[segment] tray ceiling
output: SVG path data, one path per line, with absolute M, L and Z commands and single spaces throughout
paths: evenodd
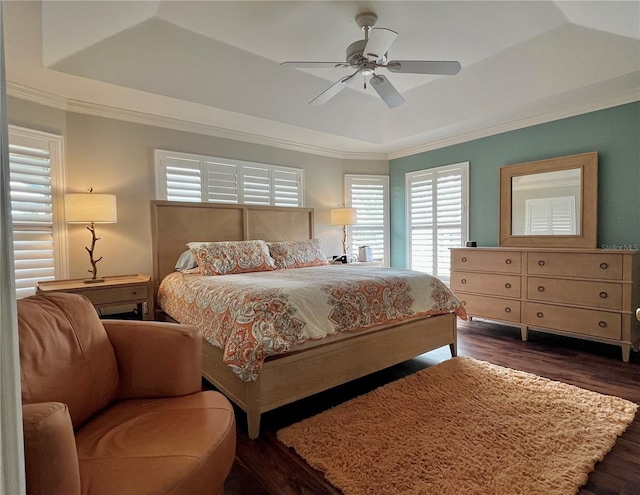
M 374 2 L 164 1 L 97 1 L 3 2 L 7 69 L 10 95 L 34 95 L 66 104 L 70 110 L 100 113 L 108 108 L 113 115 L 147 116 L 151 122 L 186 123 L 229 137 L 338 156 L 399 156 L 455 139 L 462 139 L 640 99 L 640 2 L 571 2 L 399 1 Z M 400 33 L 388 56 L 397 59 L 459 60 L 463 68 L 457 76 L 424 76 L 384 72 L 407 101 L 400 107 L 390 110 L 370 87 L 355 83 L 320 108 L 307 103 L 350 70 L 346 69 L 289 70 L 278 65 L 285 60 L 344 61 L 346 46 L 364 36 L 353 20 L 363 10 L 373 10 L 378 16 L 377 27 L 388 27 Z

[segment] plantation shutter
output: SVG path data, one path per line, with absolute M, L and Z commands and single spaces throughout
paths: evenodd
M 449 278 L 450 273 L 450 247 L 461 247 L 463 243 L 462 230 L 462 215 L 463 211 L 462 196 L 462 170 L 453 170 L 437 173 L 436 194 L 436 210 L 437 214 L 436 229 L 437 242 L 435 251 L 437 258 L 436 268 L 435 272 L 437 276 Z
M 435 273 L 434 252 L 434 217 L 433 213 L 434 195 L 433 173 L 416 174 L 410 178 L 408 209 L 411 226 L 410 230 L 411 262 L 410 267 L 414 270 L 430 273 Z
M 206 185 L 205 190 L 206 192 L 200 201 L 204 201 L 226 203 L 237 203 L 241 202 L 239 199 L 240 195 L 239 186 L 238 165 L 210 162 L 204 162 L 204 173 L 206 177 L 205 181 Z
M 156 168 L 156 196 L 160 199 L 179 201 L 196 201 L 228 203 L 241 203 L 261 205 L 293 206 L 298 207 L 303 206 L 303 171 L 299 169 L 225 159 L 175 152 L 156 150 L 155 154 Z
M 166 186 L 166 199 L 172 201 L 188 201 L 197 202 L 201 201 L 202 191 L 202 184 L 200 175 L 200 163 L 196 160 L 183 159 L 175 157 L 166 157 L 165 162 Z
M 16 293 L 17 298 L 33 295 L 38 281 L 54 280 L 55 276 L 53 217 L 53 206 L 50 153 L 48 149 L 39 149 L 9 144 L 10 172 L 10 190 L 13 227 Z
M 388 236 L 389 228 L 388 202 L 389 180 L 387 176 L 371 176 L 345 175 L 345 187 L 347 199 L 345 203 L 347 207 L 354 207 L 357 211 L 357 224 L 349 227 L 348 243 L 353 253 L 358 255 L 358 248 L 365 245 L 370 246 L 372 250 L 373 259 L 384 261 L 387 265 L 389 248 Z
M 525 201 L 526 214 L 525 223 L 525 231 L 527 235 L 574 235 L 577 233 L 575 209 L 575 199 L 572 195 L 565 197 L 560 197 L 529 199 Z
M 433 274 L 445 280 L 450 278 L 450 247 L 461 247 L 467 236 L 466 208 L 467 174 L 468 164 L 461 164 L 407 174 L 408 212 L 410 243 L 410 261 L 412 269 Z
M 272 178 L 274 201 L 276 206 L 287 206 L 296 207 L 302 204 L 301 189 L 301 174 L 296 171 L 288 171 L 281 169 L 277 169 L 272 171 Z
M 269 205 L 271 197 L 270 176 L 269 170 L 263 167 L 248 166 L 244 166 L 242 170 L 243 178 L 242 182 L 243 190 L 243 203 L 248 204 Z

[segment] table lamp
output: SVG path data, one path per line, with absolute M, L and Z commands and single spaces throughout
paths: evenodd
M 86 228 L 91 232 L 92 236 L 91 247 L 85 247 L 89 255 L 90 261 L 92 268 L 87 272 L 92 273 L 92 278 L 83 280 L 87 283 L 103 282 L 104 278 L 97 278 L 97 264 L 102 258 L 94 259 L 95 244 L 100 238 L 96 237 L 95 223 L 117 223 L 117 215 L 116 196 L 111 194 L 94 194 L 92 187 L 88 193 L 74 193 L 65 195 L 65 214 L 67 223 L 82 223 L 89 224 Z
M 346 240 L 347 236 L 346 225 L 355 225 L 357 222 L 357 210 L 354 208 L 344 207 L 342 208 L 331 209 L 331 225 L 336 226 L 343 226 L 343 254 L 347 254 L 347 249 Z

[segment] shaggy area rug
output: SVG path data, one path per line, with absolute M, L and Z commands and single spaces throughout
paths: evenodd
M 621 398 L 603 395 L 527 373 L 513 370 L 465 357 L 457 357 L 392 383 L 312 417 L 277 431 L 278 440 L 291 447 L 311 465 L 325 474 L 326 479 L 346 495 L 412 494 L 457 495 L 506 495 L 529 494 L 560 495 L 575 494 L 587 480 L 597 461 L 601 460 L 632 421 L 638 406 Z

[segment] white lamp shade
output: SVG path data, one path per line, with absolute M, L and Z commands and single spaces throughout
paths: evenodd
M 67 223 L 117 223 L 117 215 L 116 196 L 111 194 L 80 193 L 76 194 L 65 194 L 65 215 Z
M 342 225 L 355 225 L 357 222 L 357 210 L 354 208 L 348 208 L 343 208 L 331 209 L 331 225 L 337 226 Z

